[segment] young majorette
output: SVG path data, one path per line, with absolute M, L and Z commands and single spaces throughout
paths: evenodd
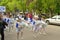
M 33 32 L 35 26 L 33 25 L 35 25 L 35 21 L 34 18 L 32 19 L 30 19 L 30 25 L 32 29 Z
M 2 19 L 9 25 L 9 18 L 10 17 L 6 16 Z M 6 31 L 8 29 L 8 25 L 5 29 Z
M 40 29 L 40 34 L 46 34 L 46 30 L 47 24 L 45 21 L 44 17 L 42 17 L 41 20 L 40 20 L 42 25 Z
M 40 28 L 41 23 L 38 19 L 38 16 L 34 16 L 34 20 L 35 22 L 33 30 L 33 36 L 36 37 L 38 36 Z
M 9 20 L 9 27 L 8 25 L 9 29 L 9 33 L 11 29 L 12 30 L 13 30 L 14 22 L 14 18 L 13 20 L 12 15 L 10 15 Z
M 13 26 L 12 22 L 13 23 L 14 23 L 11 17 L 13 16 L 9 14 L 9 15 L 6 14 L 3 18 L 3 20 L 8 24 L 8 28 L 7 26 L 5 30 L 8 29 L 9 33 L 10 31 Z
M 13 27 L 14 23 L 15 22 L 11 19 L 11 15 L 10 15 L 4 19 L 4 21 L 8 24 L 8 28 L 7 26 L 9 32 L 10 32 L 12 27 Z
M 22 20 L 17 18 L 16 27 L 17 36 L 17 40 L 19 40 L 19 33 L 21 33 L 21 39 L 23 39 L 23 32 L 24 26 L 23 28 Z

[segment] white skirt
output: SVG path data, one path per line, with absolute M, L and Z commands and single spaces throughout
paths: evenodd
M 15 25 L 13 24 L 8 24 L 8 27 L 13 27 Z
M 23 30 L 25 28 L 23 27 L 18 27 L 20 28 L 16 28 L 16 32 L 19 32 Z

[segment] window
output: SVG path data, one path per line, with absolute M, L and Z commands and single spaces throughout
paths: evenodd
M 60 16 L 58 16 L 58 19 L 60 19 Z
M 54 16 L 53 18 L 52 16 L 52 19 L 56 19 L 57 17 L 58 16 Z

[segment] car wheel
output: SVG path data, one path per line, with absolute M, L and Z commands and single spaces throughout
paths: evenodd
M 46 23 L 49 24 L 51 23 L 47 20 Z

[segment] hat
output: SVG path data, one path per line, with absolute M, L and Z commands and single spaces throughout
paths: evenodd
M 15 19 L 18 20 L 18 18 Z
M 33 16 L 36 18 L 38 18 L 38 16 L 36 15 Z
M 24 20 L 24 18 L 21 18 L 21 20 Z

